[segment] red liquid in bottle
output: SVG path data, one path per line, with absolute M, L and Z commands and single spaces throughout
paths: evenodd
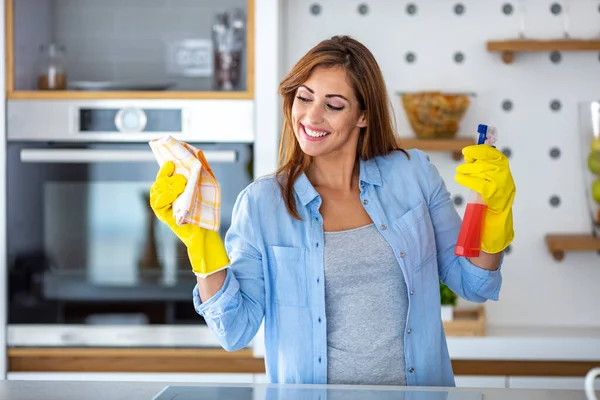
M 454 255 L 466 257 L 477 257 L 480 255 L 481 241 L 481 232 L 487 206 L 484 204 L 472 203 L 468 203 L 465 212 Z

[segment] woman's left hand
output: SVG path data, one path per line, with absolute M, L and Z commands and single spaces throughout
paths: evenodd
M 487 205 L 487 209 L 484 224 L 482 228 L 482 238 L 481 249 L 487 253 L 493 254 L 501 252 L 511 243 L 514 238 L 512 211 L 512 205 L 515 197 L 516 189 L 509 166 L 507 157 L 495 148 L 484 144 L 482 145 L 474 145 L 465 147 L 462 152 L 466 163 L 457 166 L 455 179 L 458 183 L 481 194 Z

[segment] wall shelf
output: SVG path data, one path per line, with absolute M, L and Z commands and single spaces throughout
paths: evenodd
M 600 238 L 595 237 L 590 234 L 589 235 L 583 234 L 548 234 L 545 238 L 546 244 L 550 252 L 555 260 L 559 261 L 564 260 L 565 252 L 574 251 L 600 251 Z
M 518 39 L 513 40 L 487 41 L 487 50 L 490 52 L 501 52 L 503 63 L 510 64 L 514 61 L 515 53 L 520 52 L 540 52 L 567 51 L 571 52 L 576 51 L 600 51 L 600 39 L 592 39 L 588 40 L 572 39 L 540 40 Z
M 398 139 L 400 144 L 404 149 L 409 149 L 413 148 L 425 151 L 446 152 L 452 152 L 452 158 L 456 161 L 460 161 L 462 158 L 462 148 L 475 144 L 474 139 L 468 138 L 442 139 L 429 139 L 407 138 L 402 137 Z

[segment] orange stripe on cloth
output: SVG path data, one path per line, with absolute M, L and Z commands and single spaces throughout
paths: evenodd
M 186 177 L 187 182 L 185 190 L 173 203 L 173 211 L 176 222 L 180 225 L 188 223 L 200 226 L 211 230 L 218 231 L 220 224 L 220 217 L 221 195 L 219 185 L 203 152 L 187 143 L 179 141 L 171 136 L 167 136 L 151 140 L 149 144 L 160 167 L 167 161 L 172 161 L 175 165 L 175 174 L 180 174 Z

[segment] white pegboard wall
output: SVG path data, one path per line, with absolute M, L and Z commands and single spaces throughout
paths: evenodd
M 348 34 L 363 42 L 373 52 L 383 71 L 394 109 L 400 136 L 413 136 L 396 92 L 422 90 L 463 91 L 475 92 L 471 107 L 462 123 L 459 136 L 474 136 L 477 124 L 484 123 L 496 126 L 500 132 L 498 146 L 510 156 L 511 167 L 517 187 L 514 214 L 516 237 L 505 260 L 503 269 L 504 283 L 500 301 L 488 303 L 489 321 L 495 325 L 519 325 L 600 326 L 600 298 L 597 294 L 600 277 L 600 257 L 595 253 L 568 253 L 562 262 L 553 261 L 545 247 L 544 234 L 556 232 L 590 233 L 590 222 L 586 204 L 580 152 L 577 110 L 578 102 L 600 99 L 600 55 L 596 52 L 566 53 L 518 53 L 512 65 L 503 64 L 498 53 L 487 53 L 485 41 L 518 38 L 519 5 L 524 2 L 525 37 L 544 39 L 563 37 L 565 23 L 564 12 L 568 10 L 570 34 L 580 38 L 600 38 L 600 0 L 573 0 L 569 2 L 545 0 L 504 1 L 496 0 L 418 0 L 410 1 L 388 0 L 287 0 L 285 4 L 284 41 L 284 74 L 307 51 L 321 40 L 336 34 Z M 447 153 L 430 153 L 453 196 L 465 196 L 468 192 L 453 180 L 456 164 Z M 456 205 L 460 214 L 464 212 L 463 205 Z

